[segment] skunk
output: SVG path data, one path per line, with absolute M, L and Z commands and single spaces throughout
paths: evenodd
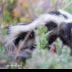
M 64 28 L 62 27 L 61 29 L 60 27 L 64 21 L 69 20 L 67 19 L 72 19 L 72 15 L 67 12 L 63 10 L 59 10 L 57 11 L 51 12 L 44 14 L 43 14 L 37 18 L 33 21 L 27 24 L 23 24 L 19 25 L 20 24 L 9 26 L 7 34 L 6 39 L 7 44 L 6 45 L 12 44 L 11 43 L 12 41 L 15 45 L 16 46 L 20 45 L 23 40 L 27 34 L 27 33 L 33 29 L 34 29 L 39 26 L 41 25 L 45 25 L 48 29 L 50 32 L 52 29 L 52 33 L 48 36 L 50 37 L 49 40 L 49 44 L 53 43 L 57 38 L 57 37 L 61 37 L 60 38 L 63 42 L 64 44 L 65 42 L 65 37 L 63 36 L 67 36 L 65 34 L 61 33 L 62 28 L 65 29 L 66 28 L 65 32 L 69 32 L 67 31 L 71 24 L 66 23 L 68 24 L 64 24 Z M 35 34 L 33 30 L 30 35 L 29 36 L 29 37 L 26 42 L 25 45 L 25 47 L 32 46 L 33 46 L 33 45 L 35 41 Z M 66 45 L 68 45 L 67 42 L 66 40 Z M 70 36 L 71 36 L 71 32 L 69 31 L 70 32 Z M 30 43 L 32 44 L 29 44 Z

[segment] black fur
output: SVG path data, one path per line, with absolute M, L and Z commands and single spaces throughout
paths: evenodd
M 28 32 L 25 32 L 21 33 L 15 41 L 14 40 L 15 45 L 18 45 L 20 41 L 24 39 L 26 36 Z M 31 34 L 30 34 L 28 39 L 26 40 L 30 40 L 34 38 L 35 38 L 34 30 L 33 32 L 32 30 Z
M 63 15 L 64 17 L 64 18 L 68 19 L 68 17 L 66 15 L 62 14 L 58 11 L 53 11 L 55 12 L 49 12 L 49 14 L 53 14 L 59 16 L 59 15 Z
M 64 17 L 64 18 L 68 19 L 68 17 L 66 15 L 62 14 Z
M 58 11 L 52 11 L 54 12 L 49 12 L 49 14 L 51 14 L 58 15 L 58 16 L 62 14 Z
M 51 21 L 45 24 L 47 25 L 45 25 L 48 29 L 48 31 L 50 31 L 57 27 L 57 24 L 55 22 Z
M 51 21 L 49 22 L 45 25 L 48 29 L 48 31 L 50 31 L 56 28 L 57 26 L 57 24 L 55 22 Z M 52 35 L 49 39 L 48 41 L 49 45 L 53 43 L 57 38 L 59 36 L 55 35 Z
M 49 45 L 50 45 L 56 40 L 58 36 L 56 35 L 52 35 L 48 40 Z

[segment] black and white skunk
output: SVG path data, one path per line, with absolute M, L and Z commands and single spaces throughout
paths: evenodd
M 70 19 L 72 19 L 72 15 L 67 12 L 63 10 L 59 10 L 57 11 L 51 12 L 44 14 L 43 14 L 30 23 L 23 25 L 25 24 L 19 25 L 18 24 L 16 25 L 11 26 L 8 28 L 8 32 L 6 38 L 7 44 L 6 45 L 12 44 L 10 43 L 12 42 L 17 46 L 21 43 L 29 31 L 37 27 L 38 26 L 43 25 L 44 24 L 48 29 L 50 32 L 52 29 L 52 33 L 50 33 L 49 38 L 50 36 L 49 40 L 49 44 L 53 43 L 58 37 L 62 40 L 63 43 L 71 47 L 72 49 L 72 44 L 71 46 L 72 40 L 72 24 L 71 20 L 70 21 L 70 23 L 68 19 Z M 32 46 L 34 42 L 35 38 L 35 34 L 33 30 L 32 32 L 27 40 L 25 46 L 26 44 L 25 48 L 26 47 L 31 45 Z M 27 44 L 32 43 L 29 45 Z

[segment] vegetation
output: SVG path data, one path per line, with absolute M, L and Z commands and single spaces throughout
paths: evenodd
M 47 45 L 47 41 L 45 36 L 46 36 L 50 33 L 44 34 L 46 32 L 47 28 L 44 27 L 40 28 L 42 27 L 38 27 L 39 33 L 36 32 L 37 39 L 38 39 L 36 43 L 36 47 L 37 49 L 33 52 L 33 56 L 32 59 L 28 60 L 27 59 L 27 64 L 26 68 L 33 69 L 31 68 L 36 69 L 62 69 L 71 68 L 72 61 L 72 57 L 69 56 L 70 51 L 68 47 L 65 47 L 61 48 L 62 44 L 62 43 L 58 38 L 57 41 L 54 43 L 57 49 L 56 50 L 56 54 L 53 54 L 49 52 L 47 48 L 44 47 Z M 44 42 L 43 40 L 44 38 Z M 39 34 L 41 35 L 38 35 Z M 46 49 L 43 49 L 44 48 Z
M 41 5 L 37 3 L 40 3 L 40 0 L 0 0 L 0 68 L 6 69 L 10 68 L 11 69 L 23 69 L 21 68 L 26 69 L 67 69 L 65 68 L 71 69 L 72 67 L 72 57 L 69 56 L 69 52 L 70 52 L 69 48 L 67 46 L 63 47 L 62 48 L 62 44 L 60 40 L 58 38 L 57 41 L 54 43 L 56 47 L 56 51 L 55 55 L 53 52 L 53 54 L 48 51 L 47 44 L 48 46 L 47 36 L 48 36 L 50 32 L 47 32 L 47 28 L 43 26 L 42 27 L 38 27 L 38 31 L 35 30 L 35 34 L 37 39 L 36 42 L 36 47 L 35 45 L 36 49 L 33 51 L 32 56 L 32 58 L 26 60 L 26 64 L 24 61 L 25 60 L 20 60 L 14 61 L 16 60 L 12 59 L 14 57 L 10 54 L 12 54 L 12 51 L 9 52 L 7 49 L 9 48 L 5 48 L 4 42 L 4 38 L 6 34 L 7 30 L 6 29 L 7 26 L 19 23 L 27 23 L 31 21 L 40 15 L 40 14 L 59 9 L 59 8 L 64 9 L 70 13 L 72 14 L 72 1 L 70 0 L 47 0 L 42 1 L 43 4 Z M 46 7 L 43 6 L 47 5 L 46 6 Z M 45 3 L 43 2 L 45 1 Z

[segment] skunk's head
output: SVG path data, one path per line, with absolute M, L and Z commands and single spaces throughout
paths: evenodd
M 34 31 L 32 31 L 25 43 L 24 48 L 29 47 L 33 45 L 35 40 L 35 36 Z M 16 46 L 20 45 L 22 42 L 26 37 L 28 33 L 29 32 L 21 32 L 23 33 L 19 34 L 17 38 L 13 41 Z
M 19 47 L 20 45 L 26 37 L 29 32 L 28 29 L 27 30 L 28 31 L 23 31 L 26 30 L 26 29 L 24 28 L 28 28 L 25 26 L 27 25 L 13 25 L 15 26 L 10 26 L 8 29 L 7 36 L 6 37 L 6 41 L 7 43 L 5 44 L 11 46 L 9 45 L 13 43 L 15 46 Z M 35 41 L 35 36 L 34 31 L 32 31 L 25 43 L 23 47 L 24 48 L 28 48 L 28 47 L 32 48 L 31 45 L 32 47 Z

